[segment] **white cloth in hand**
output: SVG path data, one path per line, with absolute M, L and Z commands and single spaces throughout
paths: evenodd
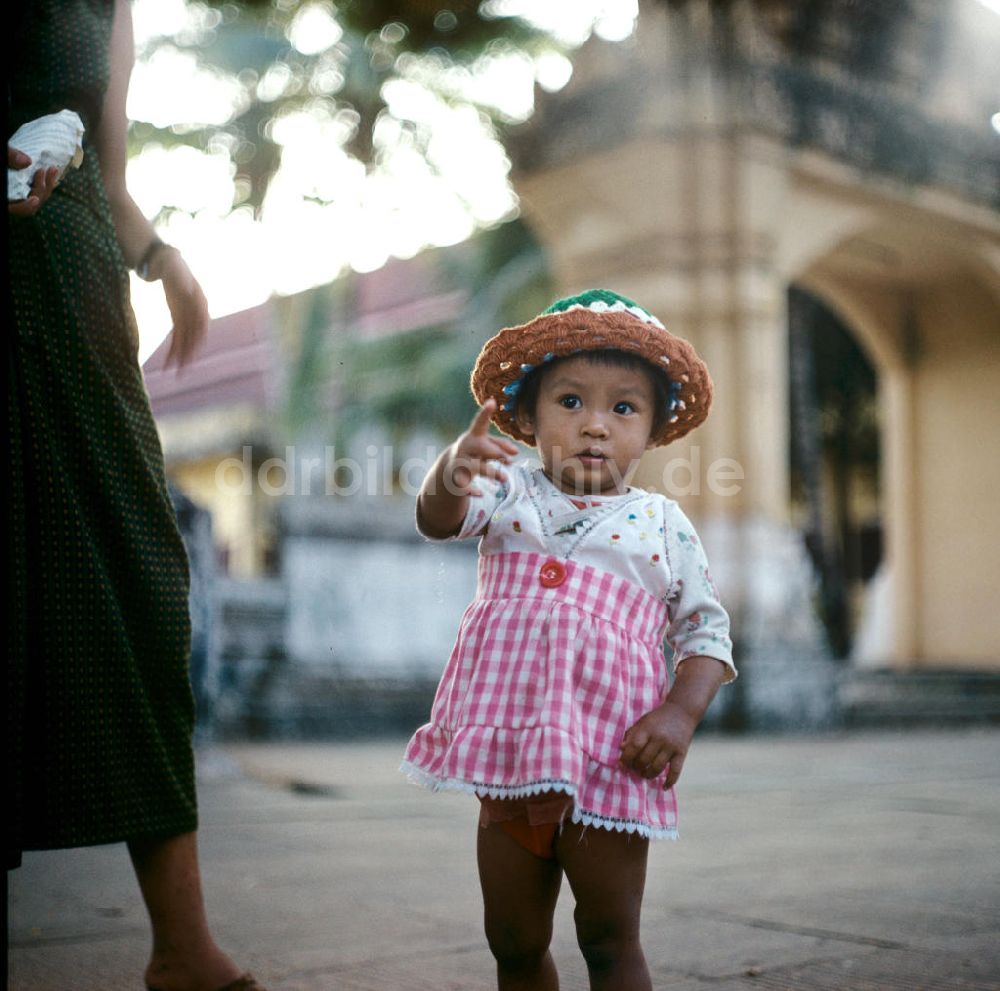
M 22 125 L 8 140 L 8 145 L 28 155 L 32 160 L 30 166 L 17 170 L 8 168 L 8 201 L 24 200 L 29 196 L 34 175 L 39 169 L 58 168 L 60 180 L 69 167 L 78 168 L 83 159 L 82 140 L 84 126 L 79 116 L 74 111 L 64 110 L 57 113 L 44 116 Z

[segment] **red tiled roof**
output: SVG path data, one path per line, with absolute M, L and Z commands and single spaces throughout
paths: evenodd
M 273 341 L 274 311 L 270 301 L 253 308 L 212 320 L 203 346 L 192 362 L 178 373 L 176 367 L 164 367 L 170 343 L 169 336 L 142 366 L 154 415 L 246 403 L 265 410 L 269 406 L 278 371 L 278 357 Z
M 428 251 L 407 260 L 391 259 L 381 268 L 354 277 L 354 284 L 352 332 L 363 338 L 406 331 L 454 320 L 461 312 L 467 293 L 461 290 L 450 290 L 441 286 L 440 262 L 436 252 Z
M 354 275 L 354 301 L 358 314 L 365 314 L 395 307 L 440 291 L 434 252 L 428 251 L 404 260 L 391 258 L 380 268 L 366 273 Z
M 280 303 L 269 301 L 254 308 L 212 320 L 205 343 L 190 365 L 180 371 L 164 367 L 170 341 L 169 336 L 144 364 L 143 370 L 154 416 L 244 404 L 264 411 L 271 407 L 276 387 L 283 375 L 282 356 L 275 342 L 275 325 L 280 318 Z M 428 251 L 407 260 L 390 260 L 383 268 L 355 277 L 352 305 L 353 315 L 349 332 L 365 339 L 454 321 L 461 314 L 468 292 L 443 286 L 438 252 Z M 461 244 L 450 251 L 469 250 Z M 306 292 L 322 292 L 324 287 Z

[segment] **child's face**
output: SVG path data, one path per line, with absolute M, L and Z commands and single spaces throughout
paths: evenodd
M 624 492 L 640 456 L 651 445 L 655 392 L 649 376 L 640 369 L 623 368 L 596 363 L 581 355 L 561 362 L 543 378 L 539 390 L 534 415 L 517 414 L 517 422 L 523 432 L 532 435 L 547 475 L 563 492 L 580 495 L 613 494 Z

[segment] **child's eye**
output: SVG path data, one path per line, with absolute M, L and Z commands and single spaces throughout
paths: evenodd
M 635 407 L 630 402 L 624 401 L 616 403 L 613 409 L 616 414 L 625 415 L 635 412 Z
M 581 401 L 578 396 L 570 394 L 562 397 L 558 400 L 560 405 L 567 409 L 578 409 L 581 405 Z

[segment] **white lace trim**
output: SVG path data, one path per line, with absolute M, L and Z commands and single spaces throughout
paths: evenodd
M 594 300 L 588 305 L 576 303 L 557 312 L 568 312 L 579 309 L 584 309 L 593 312 L 627 312 L 634 316 L 644 323 L 650 324 L 660 329 L 665 329 L 663 323 L 657 318 L 638 306 L 629 306 L 620 300 L 610 304 L 602 300 Z
M 454 778 L 442 778 L 425 771 L 405 759 L 399 769 L 411 783 L 435 791 L 454 791 L 481 797 L 500 798 L 522 798 L 547 792 L 559 792 L 575 798 L 576 789 L 571 783 L 558 780 L 534 782 L 518 786 L 505 786 L 477 784 Z M 611 819 L 581 809 L 574 804 L 570 818 L 573 823 L 655 839 L 678 840 L 677 828 L 660 828 L 632 820 Z
M 667 839 L 675 841 L 679 838 L 677 828 L 657 828 L 631 820 L 608 819 L 579 809 L 574 806 L 570 821 L 588 826 L 593 826 L 611 831 L 625 832 L 631 835 L 636 834 L 649 839 Z
M 438 777 L 427 772 L 408 761 L 403 761 L 399 769 L 410 782 L 434 791 L 457 791 L 482 797 L 499 798 L 523 798 L 547 792 L 563 792 L 570 796 L 575 795 L 575 788 L 568 782 L 557 780 L 543 780 L 519 786 L 512 786 L 477 784 L 460 779 Z

